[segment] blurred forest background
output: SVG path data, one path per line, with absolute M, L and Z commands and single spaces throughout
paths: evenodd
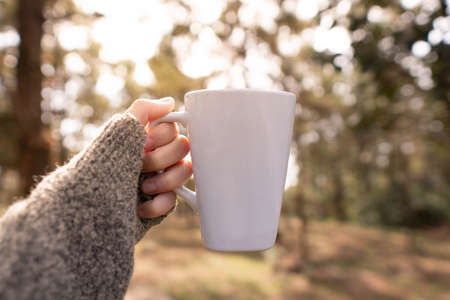
M 197 218 L 183 205 L 138 246 L 135 276 L 127 298 L 132 299 L 308 299 L 440 299 L 450 298 L 450 87 L 450 4 L 448 0 L 361 1 L 357 0 L 151 0 L 0 0 L 0 205 L 6 207 L 18 196 L 26 195 L 39 177 L 60 165 L 81 149 L 97 134 L 101 124 L 113 114 L 124 110 L 135 98 L 173 96 L 182 110 L 183 95 L 188 91 L 203 88 L 243 87 L 286 90 L 296 93 L 298 102 L 290 165 L 277 246 L 261 254 L 225 254 L 209 252 L 200 247 Z

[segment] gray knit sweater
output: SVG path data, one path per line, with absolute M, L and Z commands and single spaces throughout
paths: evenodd
M 142 162 L 142 156 L 146 134 L 139 122 L 130 115 L 124 114 L 113 117 L 106 125 L 101 133 L 86 149 L 76 156 L 67 164 L 45 177 L 31 193 L 28 198 L 13 205 L 0 220 L 0 299 L 120 299 L 124 296 L 132 273 L 134 245 L 152 225 L 160 222 L 163 217 L 150 220 L 139 219 L 136 215 L 136 204 L 143 200 L 138 191 L 138 183 Z

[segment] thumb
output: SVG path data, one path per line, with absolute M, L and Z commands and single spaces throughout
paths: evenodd
M 165 97 L 157 100 L 141 99 L 135 100 L 128 109 L 127 112 L 134 116 L 141 124 L 145 127 L 147 123 L 160 118 L 164 116 L 169 113 L 173 109 L 174 105 L 174 99 L 171 97 Z

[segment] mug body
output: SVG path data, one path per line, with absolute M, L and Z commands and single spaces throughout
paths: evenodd
M 295 110 L 295 94 L 285 92 L 244 89 L 226 89 L 224 90 L 201 90 L 188 93 L 185 97 L 185 108 L 188 116 L 187 129 L 191 145 L 191 151 L 201 225 L 202 238 L 206 247 L 214 250 L 231 251 L 250 251 L 267 249 L 273 246 L 276 236 L 287 169 Z

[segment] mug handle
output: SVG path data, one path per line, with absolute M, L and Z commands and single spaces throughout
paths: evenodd
M 189 119 L 186 111 L 182 112 L 172 112 L 159 119 L 155 120 L 150 123 L 151 128 L 156 126 L 161 123 L 170 122 L 177 122 L 181 124 L 185 128 L 187 128 Z M 175 192 L 184 199 L 185 199 L 195 212 L 198 212 L 198 203 L 196 199 L 196 193 L 184 186 L 175 189 Z

